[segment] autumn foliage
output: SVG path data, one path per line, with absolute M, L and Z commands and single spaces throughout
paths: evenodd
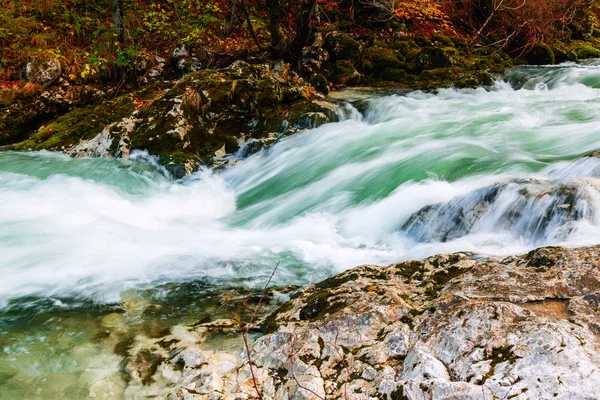
M 303 46 L 310 44 L 318 31 L 325 33 L 335 30 L 343 30 L 359 36 L 386 38 L 396 31 L 411 34 L 429 34 L 435 32 L 465 37 L 471 46 L 492 45 L 517 55 L 528 51 L 535 43 L 584 38 L 591 34 L 597 23 L 595 14 L 596 0 L 270 0 L 123 0 L 124 18 L 124 33 L 122 38 L 114 33 L 113 0 L 0 0 L 0 82 L 23 79 L 24 66 L 33 59 L 49 54 L 60 59 L 70 77 L 76 81 L 104 79 L 121 79 L 126 75 L 136 75 L 136 65 L 155 62 L 157 55 L 168 60 L 174 47 L 183 44 L 201 59 L 204 67 L 218 67 L 234 59 L 253 54 L 257 57 L 285 58 L 293 62 L 299 55 Z

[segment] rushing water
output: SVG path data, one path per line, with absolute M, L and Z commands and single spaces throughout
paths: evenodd
M 545 244 L 583 245 L 600 243 L 600 159 L 581 157 L 600 148 L 600 66 L 593 64 L 524 68 L 509 73 L 490 90 L 441 90 L 436 94 L 419 92 L 358 98 L 348 103 L 348 119 L 296 134 L 222 172 L 203 171 L 177 182 L 141 152 L 128 160 L 71 159 L 52 153 L 0 153 L 0 308 L 0 398 L 86 398 L 89 385 L 117 368 L 119 362 L 92 342 L 98 319 L 130 298 L 163 301 L 176 292 L 180 298 L 194 284 L 186 306 L 170 313 L 189 323 L 205 306 L 207 292 L 222 287 L 260 287 L 279 263 L 274 282 L 277 286 L 306 284 L 363 263 L 387 264 L 442 252 L 467 251 L 498 255 L 520 253 Z M 74 346 L 78 349 L 74 354 L 62 350 Z M 59 385 L 62 378 L 76 383 Z

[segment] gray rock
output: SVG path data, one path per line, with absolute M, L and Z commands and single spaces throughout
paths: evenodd
M 374 398 L 443 399 L 593 399 L 600 384 L 600 294 L 599 246 L 580 249 L 542 248 L 525 255 L 500 259 L 460 253 L 407 262 L 386 267 L 362 266 L 300 291 L 287 308 L 266 319 L 274 331 L 259 338 L 251 346 L 252 371 L 244 349 L 236 355 L 197 349 L 202 332 L 179 328 L 167 337 L 169 348 L 163 349 L 147 339 L 137 338 L 127 366 L 134 382 L 140 382 L 151 360 L 160 360 L 150 386 L 142 390 L 147 394 L 171 393 L 173 398 L 256 398 L 256 390 L 251 379 L 253 371 L 264 399 L 310 399 L 327 398 L 370 399 Z M 181 359 L 185 365 L 180 373 L 174 368 Z M 168 358 L 168 351 L 181 350 L 175 358 Z
M 45 86 L 48 86 L 55 82 L 60 76 L 62 71 L 60 61 L 54 57 L 46 57 L 46 58 L 35 60 L 27 64 L 26 69 L 26 76 L 29 81 Z

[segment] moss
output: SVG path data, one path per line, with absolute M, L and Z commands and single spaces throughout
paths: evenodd
M 326 289 L 335 288 L 340 286 L 345 283 L 359 279 L 359 275 L 355 273 L 350 274 L 345 274 L 332 277 L 326 279 L 314 285 L 320 289 Z
M 369 73 L 375 73 L 375 75 L 389 68 L 402 68 L 403 64 L 396 56 L 392 50 L 379 47 L 372 47 L 367 49 L 363 52 L 362 67 L 361 65 L 363 71 Z
M 357 85 L 360 77 L 357 73 L 355 66 L 350 61 L 346 60 L 340 60 L 336 61 L 333 67 L 333 80 L 337 83 L 352 85 Z
M 510 364 L 514 364 L 520 357 L 516 356 L 513 349 L 513 346 L 501 346 L 492 348 L 491 354 L 486 354 L 486 359 L 490 360 L 490 369 L 483 377 L 481 384 L 483 384 L 490 378 L 494 375 L 496 366 L 501 363 L 506 362 Z
M 442 49 L 433 47 L 424 47 L 419 53 L 416 58 L 417 67 L 421 70 L 429 70 L 433 69 L 446 68 L 451 66 L 453 62 L 451 57 Z
M 397 68 L 393 67 L 394 68 L 388 68 L 384 70 L 381 74 L 381 78 L 387 81 L 398 82 L 405 82 L 408 75 L 407 71 L 405 69 L 401 68 Z
M 282 305 L 269 315 L 265 319 L 260 326 L 259 330 L 267 334 L 275 332 L 279 328 L 278 317 L 280 314 L 291 311 L 294 307 L 294 303 L 292 301 L 288 301 Z
M 526 56 L 527 61 L 531 65 L 550 65 L 555 63 L 555 56 L 553 50 L 549 46 L 544 43 L 537 43 L 529 52 Z
M 353 60 L 359 58 L 361 46 L 358 42 L 348 35 L 337 32 L 328 35 L 325 39 L 324 46 L 328 52 L 332 61 L 343 60 Z
M 451 38 L 440 33 L 434 32 L 431 36 L 431 41 L 432 41 L 434 45 L 436 45 L 444 47 L 453 47 L 455 46 L 454 42 Z
M 331 315 L 347 307 L 347 303 L 343 301 L 335 299 L 335 295 L 326 290 L 321 290 L 309 296 L 305 301 L 306 305 L 300 309 L 299 316 L 300 320 L 305 320 L 314 321 L 322 319 L 325 315 Z
M 589 45 L 580 45 L 576 47 L 573 50 L 577 56 L 578 59 L 582 59 L 599 58 L 600 56 L 600 50 L 596 48 Z
M 406 279 L 408 283 L 412 282 L 414 280 L 423 281 L 424 275 L 427 271 L 424 262 L 420 261 L 411 260 L 395 266 L 396 270 L 395 274 L 402 277 Z
M 426 87 L 436 88 L 444 86 L 448 86 L 452 84 L 456 79 L 456 75 L 451 68 L 439 68 L 435 69 L 426 70 L 422 71 L 420 75 L 420 80 L 426 84 Z
M 310 82 L 311 86 L 312 86 L 319 92 L 325 95 L 329 94 L 329 84 L 327 80 L 323 74 L 318 74 L 311 77 Z
M 564 43 L 559 41 L 553 44 L 552 49 L 555 56 L 555 63 L 561 63 L 571 61 L 577 61 L 578 56 L 575 51 Z

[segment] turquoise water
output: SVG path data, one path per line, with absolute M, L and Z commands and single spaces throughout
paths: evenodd
M 51 153 L 0 153 L 0 340 L 0 399 L 87 398 L 94 383 L 118 373 L 120 359 L 99 336 L 107 314 L 124 315 L 125 323 L 143 330 L 153 320 L 190 323 L 223 311 L 207 300 L 211 291 L 232 287 L 261 288 L 277 263 L 274 286 L 307 284 L 363 263 L 386 264 L 443 252 L 468 251 L 499 255 L 520 253 L 545 244 L 583 245 L 600 243 L 598 182 L 600 161 L 576 159 L 600 148 L 600 67 L 593 64 L 524 68 L 509 73 L 490 90 L 444 90 L 369 97 L 368 93 L 348 92 L 350 113 L 346 120 L 294 135 L 222 172 L 202 171 L 176 182 L 143 151 L 126 160 L 74 159 Z M 178 305 L 157 315 L 147 312 L 155 303 Z M 129 310 L 132 298 L 143 305 L 138 313 Z M 441 236 L 426 231 L 428 225 L 447 233 Z M 477 216 L 464 216 L 477 208 Z M 507 214 L 517 208 L 524 212 Z

